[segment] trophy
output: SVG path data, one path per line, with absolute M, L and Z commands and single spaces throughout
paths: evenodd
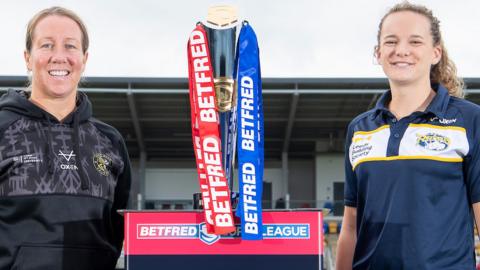
M 204 209 L 207 229 L 208 233 L 223 234 L 236 231 L 233 214 L 234 207 L 241 222 L 243 239 L 261 239 L 261 199 L 263 176 L 263 112 L 262 105 L 260 69 L 256 36 L 247 21 L 242 22 L 237 46 L 237 31 L 238 21 L 236 9 L 230 6 L 214 6 L 209 9 L 206 22 L 198 24 L 190 36 L 188 46 L 189 68 L 189 80 L 191 111 L 192 136 L 201 192 L 194 195 L 194 208 Z M 237 153 L 239 162 L 238 166 L 239 176 L 239 193 L 231 192 L 233 188 L 233 174 Z

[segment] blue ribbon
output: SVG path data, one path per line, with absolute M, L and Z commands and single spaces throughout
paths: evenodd
M 249 240 L 257 240 L 262 239 L 262 202 L 264 157 L 263 112 L 260 65 L 259 60 L 259 50 L 256 36 L 250 25 L 246 22 L 244 22 L 240 31 L 237 48 L 238 52 L 237 83 L 238 87 L 237 102 L 237 142 L 239 181 L 239 203 L 236 214 L 241 220 L 241 231 L 242 239 Z

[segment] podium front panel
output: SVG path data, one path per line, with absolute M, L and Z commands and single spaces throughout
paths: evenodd
M 126 211 L 125 215 L 125 267 L 130 270 L 171 269 L 179 270 L 188 269 L 204 270 L 243 269 L 252 270 L 261 269 L 292 270 L 290 269 L 314 270 L 321 269 L 323 252 L 322 213 L 318 211 L 263 211 L 263 240 L 252 241 L 242 240 L 239 223 L 236 232 L 220 236 L 207 234 L 204 219 L 204 214 L 199 211 L 166 212 L 162 211 Z

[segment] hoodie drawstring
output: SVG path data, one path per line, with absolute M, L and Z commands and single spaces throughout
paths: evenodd
M 49 142 L 46 144 L 45 155 L 47 162 L 48 172 L 50 175 L 53 174 L 54 170 L 54 155 L 52 149 L 53 144 L 52 129 L 52 124 L 49 117 L 46 114 L 45 117 L 47 119 L 48 123 L 47 133 L 48 139 Z
M 79 145 L 80 138 L 79 125 L 78 113 L 74 112 L 73 119 L 73 136 L 74 150 L 76 154 L 76 161 L 80 177 L 81 185 L 81 189 L 86 191 L 89 187 L 82 164 L 81 163 L 82 158 Z

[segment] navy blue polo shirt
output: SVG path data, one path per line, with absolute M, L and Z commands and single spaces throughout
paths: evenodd
M 391 98 L 391 92 L 387 91 L 379 100 L 375 108 L 356 117 L 349 125 L 346 144 L 346 172 L 345 205 L 357 208 L 357 242 L 354 254 L 353 269 L 386 270 L 406 269 L 451 270 L 475 269 L 473 220 L 472 203 L 480 202 L 480 146 L 480 107 L 468 101 L 450 96 L 442 84 L 433 87 L 437 94 L 424 112 L 415 112 L 404 118 L 397 120 L 386 106 Z

